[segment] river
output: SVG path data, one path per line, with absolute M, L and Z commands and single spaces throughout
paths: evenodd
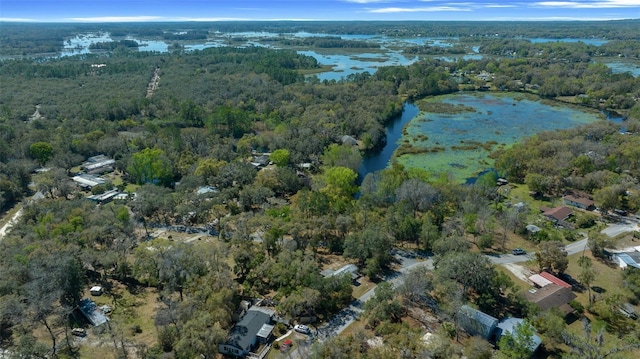
M 412 103 L 406 102 L 403 107 L 403 112 L 386 126 L 386 144 L 380 151 L 369 155 L 364 158 L 358 172 L 361 180 L 368 173 L 375 172 L 386 168 L 390 161 L 397 146 L 397 142 L 402 136 L 402 131 L 405 125 L 409 123 L 419 112 L 418 107 Z

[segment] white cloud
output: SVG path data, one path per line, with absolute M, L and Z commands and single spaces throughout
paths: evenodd
M 546 1 L 538 2 L 534 3 L 534 5 L 542 7 L 569 8 L 582 8 L 586 9 L 605 8 L 612 8 L 635 7 L 640 7 L 640 2 L 637 0 L 601 0 L 599 1 Z
M 160 21 L 165 20 L 165 18 L 157 16 L 104 16 L 102 17 L 84 17 L 66 18 L 65 20 L 69 21 L 82 22 L 137 22 Z
M 36 22 L 37 20 L 29 18 L 14 18 L 0 17 L 0 22 Z
M 465 12 L 472 11 L 471 9 L 462 7 L 442 6 L 434 6 L 430 7 L 416 7 L 408 8 L 392 7 L 376 9 L 372 9 L 367 12 L 374 13 L 406 13 L 429 12 Z
M 486 4 L 488 5 L 484 5 L 484 7 L 489 8 L 514 8 L 518 6 L 511 4 Z

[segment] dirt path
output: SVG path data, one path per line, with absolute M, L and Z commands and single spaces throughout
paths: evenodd
M 7 222 L 1 229 L 0 227 L 0 242 L 6 234 L 9 229 L 15 224 L 22 214 L 23 211 L 21 207 Z
M 153 96 L 155 90 L 157 90 L 159 83 L 160 78 L 159 73 L 160 68 L 156 68 L 152 77 L 148 85 L 147 90 L 146 98 L 149 98 Z
M 514 263 L 506 263 L 502 265 L 517 277 L 526 283 L 530 283 L 529 279 L 528 278 L 535 273 L 533 273 L 533 272 L 521 265 Z

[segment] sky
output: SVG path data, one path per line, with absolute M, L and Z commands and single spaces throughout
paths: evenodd
M 467 1 L 423 0 L 0 0 L 0 21 L 73 22 L 127 22 L 174 21 L 267 20 L 382 20 L 467 21 L 547 21 L 640 19 L 640 0 L 571 0 L 549 1 L 523 0 L 485 0 Z

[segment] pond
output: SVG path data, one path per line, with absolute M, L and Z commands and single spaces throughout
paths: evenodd
M 605 62 L 605 65 L 612 69 L 612 73 L 622 73 L 629 72 L 632 76 L 636 77 L 640 76 L 640 64 L 630 62 L 616 61 L 612 61 L 610 62 Z
M 464 182 L 493 167 L 493 161 L 487 156 L 490 152 L 499 148 L 505 148 L 528 136 L 547 130 L 564 129 L 605 119 L 604 115 L 596 111 L 590 112 L 567 106 L 553 106 L 531 97 L 516 93 L 500 94 L 474 93 L 458 93 L 452 95 L 440 96 L 420 101 L 419 105 L 422 110 L 418 112 L 415 105 L 405 103 L 405 110 L 394 126 L 403 127 L 401 137 L 397 136 L 398 129 L 394 127 L 393 132 L 388 138 L 388 144 L 381 153 L 366 159 L 360 172 L 361 176 L 373 170 L 378 170 L 382 164 L 388 164 L 388 151 L 394 152 L 394 160 L 408 168 L 422 168 L 435 175 L 448 172 L 456 181 Z M 417 114 L 410 121 L 405 118 L 413 113 Z
M 313 57 L 317 60 L 319 64 L 332 66 L 332 70 L 315 74 L 310 76 L 317 76 L 319 80 L 339 80 L 346 77 L 351 74 L 367 72 L 371 74 L 375 73 L 379 67 L 388 66 L 397 66 L 399 65 L 406 66 L 418 61 L 418 56 L 408 58 L 396 51 L 390 51 L 383 53 L 360 53 L 356 55 L 320 54 L 315 51 L 299 51 L 296 53 Z

